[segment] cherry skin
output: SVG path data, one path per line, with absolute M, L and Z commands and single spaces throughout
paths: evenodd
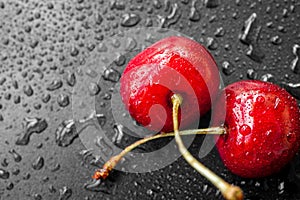
M 194 122 L 201 116 L 211 109 L 211 103 L 217 95 L 220 82 L 218 69 L 214 60 L 208 51 L 201 45 L 195 41 L 184 37 L 172 36 L 163 39 L 150 46 L 130 60 L 123 73 L 120 80 L 120 93 L 125 107 L 136 121 L 143 126 L 155 131 L 169 132 L 173 130 L 171 96 L 175 93 L 180 94 L 184 100 L 179 113 L 180 124 L 180 128 L 186 128 Z
M 278 172 L 292 159 L 299 150 L 300 140 L 300 112 L 296 100 L 285 90 L 274 84 L 260 81 L 247 80 L 236 82 L 228 86 L 224 90 L 226 97 L 226 116 L 224 126 L 227 133 L 219 137 L 216 145 L 221 158 L 230 171 L 242 177 L 251 178 L 265 177 Z M 219 124 L 218 119 L 221 119 L 224 112 L 220 112 L 215 115 L 214 123 Z M 224 110 L 222 102 L 217 102 L 216 111 Z

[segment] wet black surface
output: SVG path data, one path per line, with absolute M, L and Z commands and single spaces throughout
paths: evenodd
M 116 124 L 111 113 L 111 103 L 116 96 L 111 88 L 116 86 L 122 70 L 130 58 L 140 49 L 156 41 L 165 34 L 151 30 L 138 33 L 134 30 L 144 27 L 160 27 L 172 29 L 169 33 L 179 32 L 192 37 L 206 46 L 215 58 L 220 70 L 225 85 L 241 79 L 258 79 L 274 82 L 284 87 L 300 101 L 300 1 L 268 1 L 180 0 L 176 1 L 166 0 L 132 0 L 90 1 L 86 0 L 68 1 L 10 1 L 0 0 L 0 166 L 0 199 L 136 199 L 222 199 L 220 193 L 208 182 L 193 170 L 189 166 L 182 158 L 160 170 L 146 173 L 128 173 L 116 171 L 97 191 L 89 191 L 83 188 L 85 183 L 91 181 L 91 176 L 96 167 L 114 153 L 114 149 L 106 145 L 104 140 L 91 135 L 92 141 L 108 155 L 96 156 L 78 134 L 98 133 L 92 127 L 100 124 L 111 140 L 121 148 L 133 141 L 133 137 L 120 132 L 120 124 Z M 229 182 L 239 185 L 245 192 L 246 199 L 300 199 L 300 160 L 299 156 L 277 175 L 261 179 L 243 179 L 231 174 L 223 165 L 215 149 L 201 161 Z M 196 157 L 203 137 L 196 137 L 190 149 Z M 139 152 L 150 151 L 160 146 L 156 141 L 138 149 Z M 124 49 L 134 52 L 124 56 Z M 130 166 L 134 163 L 134 157 L 128 160 Z M 123 31 L 120 37 L 113 36 Z

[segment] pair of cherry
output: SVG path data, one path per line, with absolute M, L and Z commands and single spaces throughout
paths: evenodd
M 105 179 L 109 173 L 123 156 L 137 146 L 150 140 L 175 135 L 175 139 L 184 158 L 197 170 L 218 188 L 226 199 L 243 199 L 243 192 L 239 187 L 230 185 L 196 160 L 186 149 L 179 135 L 209 133 L 216 134 L 216 146 L 222 160 L 231 172 L 242 177 L 251 178 L 265 177 L 280 171 L 295 155 L 299 151 L 300 141 L 300 112 L 296 100 L 286 91 L 275 84 L 259 81 L 243 80 L 232 84 L 219 91 L 220 80 L 217 66 L 212 56 L 203 46 L 193 40 L 183 37 L 173 36 L 160 40 L 137 55 L 129 62 L 122 75 L 120 92 L 126 108 L 134 119 L 143 126 L 161 133 L 142 139 L 131 145 L 119 154 L 111 158 L 101 169 L 96 171 L 94 175 L 94 179 Z M 192 130 L 178 131 L 179 123 L 181 129 L 188 127 L 211 109 L 212 104 L 215 107 L 212 120 L 215 127 L 201 130 Z M 160 109 L 153 109 L 157 105 L 163 106 L 165 113 Z

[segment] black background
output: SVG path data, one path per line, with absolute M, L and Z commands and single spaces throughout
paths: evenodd
M 67 147 L 59 147 L 55 141 L 55 132 L 62 121 L 72 118 L 72 97 L 71 93 L 78 83 L 72 84 L 73 77 L 90 76 L 93 72 L 77 71 L 78 67 L 87 70 L 89 64 L 97 61 L 96 55 L 101 56 L 101 52 L 96 53 L 101 45 L 109 38 L 120 31 L 124 31 L 139 27 L 162 27 L 172 29 L 192 37 L 207 47 L 214 57 L 219 67 L 225 85 L 243 79 L 259 79 L 276 83 L 284 87 L 300 100 L 300 87 L 296 85 L 300 79 L 300 61 L 293 67 L 293 62 L 300 51 L 293 53 L 293 48 L 296 44 L 300 45 L 300 1 L 274 1 L 176 0 L 134 0 L 130 1 L 115 0 L 39 1 L 35 0 L 11 1 L 1 0 L 0 5 L 0 152 L 1 169 L 9 173 L 9 177 L 0 177 L 0 199 L 138 199 L 223 199 L 212 185 L 197 173 L 181 158 L 171 165 L 157 171 L 140 174 L 114 172 L 109 180 L 104 184 L 99 192 L 85 190 L 83 185 L 91 180 L 91 176 L 96 168 L 83 158 L 82 151 L 86 149 L 77 138 Z M 261 179 L 243 179 L 231 174 L 223 165 L 215 149 L 201 161 L 230 182 L 238 185 L 244 190 L 246 199 L 300 199 L 300 173 L 299 156 L 277 175 Z M 49 126 L 39 134 L 32 133 L 29 144 L 24 146 L 16 145 L 16 140 L 25 133 L 24 118 L 44 118 Z M 242 42 L 240 37 L 245 28 L 245 23 L 254 12 L 257 16 L 251 27 L 248 38 Z M 202 137 L 197 137 L 190 149 L 196 156 Z M 109 86 L 99 85 L 102 96 Z M 132 21 L 125 20 L 128 15 L 133 15 Z M 247 55 L 252 44 L 254 53 Z M 14 149 L 22 159 L 13 154 Z M 38 160 L 41 167 L 35 167 Z M 43 163 L 39 157 L 45 159 Z

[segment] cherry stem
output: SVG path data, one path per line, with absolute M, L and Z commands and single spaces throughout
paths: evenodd
M 119 154 L 112 157 L 105 163 L 101 169 L 96 170 L 92 178 L 97 180 L 101 179 L 103 180 L 107 178 L 112 170 L 119 162 L 124 156 L 138 146 L 148 142 L 149 141 L 166 137 L 176 136 L 175 135 L 174 131 L 170 133 L 160 133 L 156 135 L 150 136 L 139 140 L 127 147 L 119 153 Z M 182 131 L 180 131 L 180 135 L 185 135 L 206 134 L 225 134 L 225 129 L 221 127 L 210 127 L 212 128 L 198 129 L 194 129 Z
M 182 98 L 179 94 L 175 94 L 172 96 L 173 112 L 173 122 L 175 137 L 180 152 L 187 162 L 203 176 L 206 178 L 214 185 L 220 190 L 225 199 L 230 200 L 239 200 L 243 199 L 243 194 L 242 190 L 238 187 L 230 184 L 225 181 L 220 177 L 206 167 L 191 155 L 191 154 L 186 148 L 183 142 L 179 133 L 178 126 L 178 111 L 179 107 L 182 103 L 183 99 Z

